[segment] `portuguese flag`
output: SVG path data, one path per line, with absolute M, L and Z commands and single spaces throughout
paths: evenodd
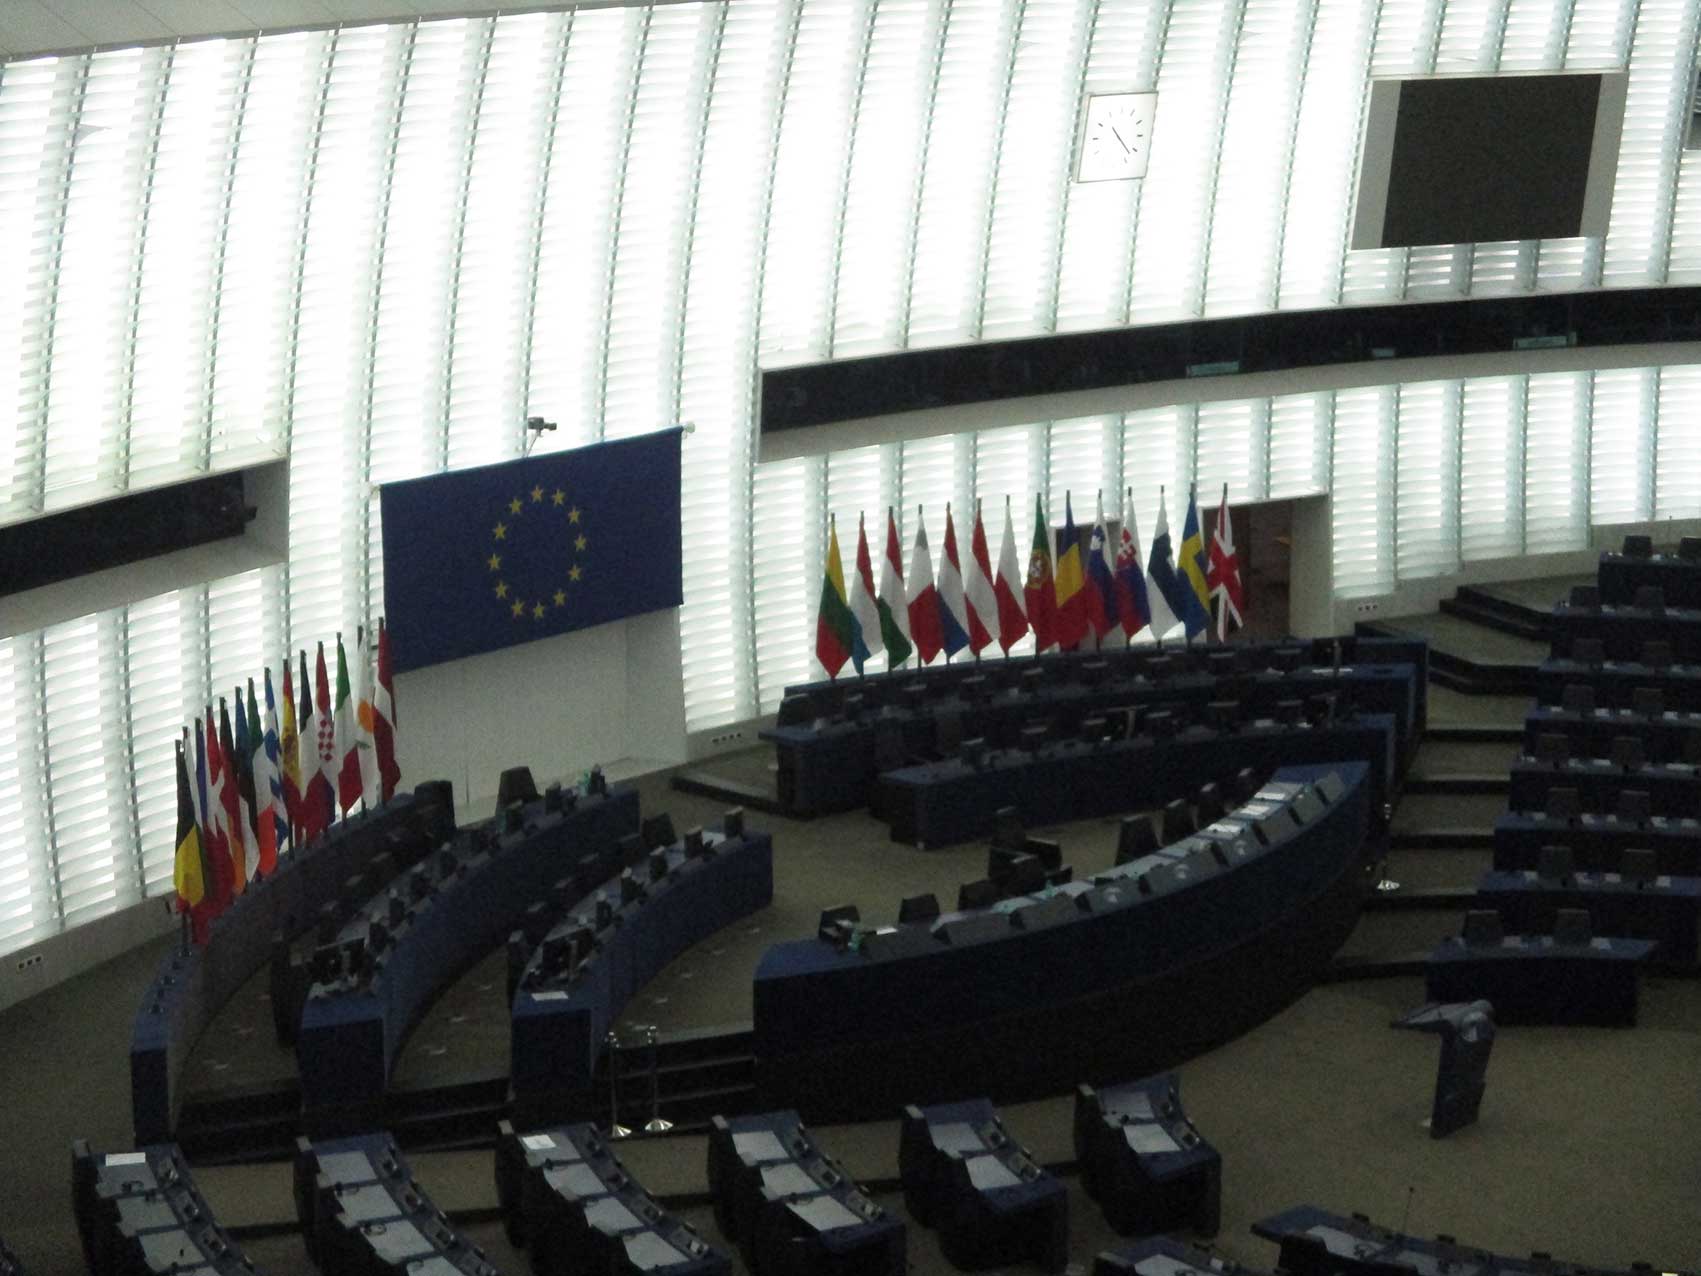
M 817 621 L 816 656 L 830 677 L 836 678 L 838 672 L 849 658 L 855 644 L 857 625 L 848 605 L 835 521 L 830 522 L 828 550 Z
M 1038 495 L 1036 498 L 1036 524 L 1027 577 L 1024 588 L 1027 616 L 1036 640 L 1036 654 L 1057 643 L 1057 605 L 1053 584 L 1050 533 Z

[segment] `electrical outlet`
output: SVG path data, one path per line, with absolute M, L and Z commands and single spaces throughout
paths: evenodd
M 1373 616 L 1379 613 L 1380 605 L 1378 601 L 1361 601 L 1356 606 L 1356 616 L 1361 618 Z
M 732 729 L 709 736 L 708 745 L 718 748 L 745 741 L 745 732 L 741 729 Z
M 21 972 L 42 966 L 44 961 L 44 954 L 38 953 L 22 959 L 16 963 L 16 970 Z

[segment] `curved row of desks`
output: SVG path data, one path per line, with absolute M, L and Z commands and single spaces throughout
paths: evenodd
M 381 1125 L 383 1100 L 403 1040 L 442 988 L 499 944 L 528 905 L 545 895 L 553 882 L 589 858 L 598 866 L 609 864 L 621 839 L 639 831 L 638 799 L 634 790 L 616 788 L 605 795 L 583 794 L 567 809 L 547 809 L 542 801 L 525 806 L 519 828 L 499 830 L 493 824 L 463 831 L 457 850 L 440 852 L 436 862 L 417 867 L 405 882 L 407 898 L 391 892 L 346 925 L 338 941 L 354 949 L 349 972 L 331 984 L 314 984 L 303 1011 L 295 1047 L 310 1134 L 348 1133 Z M 386 932 L 383 945 L 372 941 L 377 928 Z
M 1192 727 L 1164 740 L 1144 735 L 1096 744 L 1065 740 L 1036 750 L 999 749 L 977 764 L 958 758 L 891 771 L 880 777 L 874 806 L 890 824 L 892 840 L 926 848 L 952 845 L 990 833 L 997 809 L 1014 806 L 1025 825 L 1040 825 L 1158 806 L 1180 793 L 1248 768 L 1265 773 L 1296 757 L 1315 762 L 1367 761 L 1370 809 L 1381 811 L 1394 783 L 1396 723 L 1387 715 L 1362 715 L 1317 727 L 1262 721 L 1236 722 L 1225 728 Z
M 135 1273 L 182 1272 L 202 1276 L 251 1276 L 253 1269 L 229 1235 L 218 1224 L 197 1187 L 187 1162 L 175 1144 L 156 1144 L 128 1152 L 96 1154 L 81 1139 L 72 1146 L 71 1182 L 73 1211 L 88 1269 L 92 1276 L 131 1276 Z
M 1281 702 L 1331 694 L 1357 710 L 1393 716 L 1396 766 L 1402 771 L 1426 721 L 1427 645 L 1421 640 L 1359 637 L 1338 640 L 1346 664 L 1334 665 L 1335 640 L 1160 649 L 1147 647 L 907 670 L 787 688 L 777 725 L 760 735 L 776 749 L 778 796 L 787 813 L 804 817 L 866 806 L 877 776 L 892 769 L 889 752 L 915 758 L 939 755 L 941 722 L 950 721 L 952 735 L 1012 744 L 1025 722 L 1050 722 L 1059 734 L 1073 734 L 1083 717 L 1173 705 L 1198 714 L 1217 699 L 1237 700 L 1246 714 L 1272 713 Z
M 630 872 L 594 891 L 551 931 L 527 965 L 511 1005 L 511 1103 L 516 1125 L 527 1126 L 587 1117 L 592 1109 L 592 1082 L 605 1049 L 605 1036 L 632 997 L 675 957 L 719 930 L 771 903 L 773 892 L 772 840 L 768 834 L 739 829 L 731 836 L 716 832 L 703 834 L 698 849 L 682 845 L 650 852 L 642 878 Z
M 206 945 L 173 951 L 163 962 L 133 1021 L 130 1052 L 135 1139 L 140 1145 L 171 1140 L 182 1101 L 182 1072 L 196 1041 L 221 1008 L 270 959 L 275 935 L 295 936 L 310 927 L 322 906 L 338 897 L 347 879 L 387 852 L 404 862 L 454 834 L 453 799 L 446 784 L 430 781 L 376 809 L 341 821 L 313 845 L 281 856 L 275 873 L 254 883 L 211 925 Z
M 754 985 L 754 1040 L 758 1085 L 765 1102 L 797 1108 L 809 1119 L 857 1119 L 888 1114 L 904 1105 L 993 1090 L 994 1099 L 1019 1099 L 1067 1089 L 1081 1080 L 1156 1072 L 1261 1020 L 1305 987 L 1350 932 L 1367 888 L 1373 826 L 1371 768 L 1361 761 L 1283 768 L 1253 800 L 1190 838 L 1097 876 L 973 913 L 880 929 L 843 948 L 819 939 L 771 946 L 759 963 Z

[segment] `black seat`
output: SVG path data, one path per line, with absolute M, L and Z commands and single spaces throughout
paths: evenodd
M 1654 881 L 1658 874 L 1657 852 L 1649 848 L 1626 848 L 1623 853 L 1621 864 L 1621 873 L 1625 880 L 1640 884 Z
M 1578 683 L 1568 683 L 1563 686 L 1561 701 L 1562 708 L 1567 712 L 1582 715 L 1592 712 L 1595 707 L 1594 687 L 1588 684 Z
M 1637 687 L 1632 690 L 1631 708 L 1637 714 L 1647 717 L 1659 717 L 1664 711 L 1664 700 L 1662 688 L 1654 687 Z
M 1207 720 L 1214 729 L 1221 731 L 1231 730 L 1241 718 L 1241 703 L 1237 700 L 1214 700 L 1207 705 Z
M 1537 872 L 1540 878 L 1567 884 L 1572 883 L 1573 873 L 1573 857 L 1572 848 L 1567 845 L 1546 845 L 1541 848 Z
M 1597 610 L 1600 605 L 1600 596 L 1598 587 L 1594 585 L 1575 585 L 1571 587 L 1569 598 L 1569 606 L 1575 609 Z
M 945 710 L 939 712 L 935 718 L 935 750 L 940 758 L 950 758 L 957 755 L 965 739 L 962 715 L 958 712 Z
M 1255 768 L 1247 767 L 1241 769 L 1234 778 L 1233 786 L 1237 802 L 1244 803 L 1251 800 L 1262 786 L 1262 779 L 1259 772 Z
M 1577 819 L 1581 811 L 1579 791 L 1575 787 L 1557 786 L 1548 789 L 1545 796 L 1544 811 L 1548 818 L 1556 820 L 1569 822 Z
M 1680 539 L 1678 550 L 1678 557 L 1687 562 L 1701 562 L 1701 537 L 1691 536 L 1685 536 Z
M 1639 736 L 1617 736 L 1612 740 L 1610 758 L 1614 765 L 1629 772 L 1643 767 L 1645 760 L 1644 742 Z
M 1304 720 L 1305 702 L 1298 699 L 1284 699 L 1278 701 L 1275 706 L 1275 715 L 1278 721 L 1286 725 L 1297 726 Z
M 1162 840 L 1165 845 L 1172 845 L 1190 836 L 1198 830 L 1192 811 L 1185 799 L 1175 799 L 1165 805 L 1162 812 Z
M 1225 807 L 1220 787 L 1215 782 L 1204 784 L 1199 791 L 1195 802 L 1198 821 L 1201 826 L 1207 826 L 1222 818 L 1225 812 Z
M 1462 925 L 1461 936 L 1467 946 L 1496 946 L 1505 938 L 1500 913 L 1493 909 L 1471 909 L 1466 912 Z
M 899 923 L 910 923 L 930 921 L 940 916 L 940 908 L 936 896 L 930 892 L 909 897 L 901 901 L 898 916 Z
M 1569 737 L 1561 733 L 1553 732 L 1543 732 L 1536 735 L 1533 755 L 1538 762 L 1555 766 L 1562 766 L 1569 759 L 1570 748 Z
M 1652 810 L 1651 794 L 1647 790 L 1631 789 L 1621 789 L 1617 795 L 1616 812 L 1620 819 L 1643 827 L 1651 820 Z
M 844 905 L 823 910 L 820 914 L 818 922 L 818 937 L 829 942 L 837 942 L 845 932 L 860 921 L 860 911 L 856 905 Z
M 1014 806 L 1005 806 L 995 810 L 994 821 L 994 828 L 991 840 L 993 846 L 1019 851 L 1023 849 L 1026 838 L 1025 828 L 1020 817 L 1019 809 Z
M 1590 666 L 1599 666 L 1605 659 L 1604 646 L 1600 639 L 1586 638 L 1575 638 L 1571 644 L 1571 658 L 1574 662 Z
M 1121 865 L 1155 852 L 1159 844 L 1149 817 L 1144 815 L 1136 815 L 1123 818 L 1120 824 L 1115 864 Z
M 1671 643 L 1661 640 L 1650 640 L 1643 643 L 1641 649 L 1641 663 L 1653 669 L 1664 669 L 1671 667 L 1674 657 Z
M 1664 612 L 1665 605 L 1664 590 L 1656 585 L 1646 585 L 1636 588 L 1633 601 L 1634 608 L 1656 613 Z
M 1645 559 L 1652 556 L 1652 541 L 1650 536 L 1643 534 L 1633 534 L 1624 536 L 1622 548 L 1623 557 Z
M 1556 910 L 1553 936 L 1556 944 L 1571 946 L 1580 946 L 1589 944 L 1592 938 L 1592 924 L 1589 912 L 1581 908 L 1561 908 Z
M 956 907 L 958 911 L 971 911 L 989 908 L 1003 898 L 1003 892 L 1000 884 L 989 879 L 983 879 L 960 885 Z

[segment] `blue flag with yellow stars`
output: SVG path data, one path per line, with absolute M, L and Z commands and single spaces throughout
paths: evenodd
M 682 604 L 680 501 L 681 429 L 675 429 L 471 469 L 386 484 L 380 488 L 386 615 L 395 671 L 406 671 Z

